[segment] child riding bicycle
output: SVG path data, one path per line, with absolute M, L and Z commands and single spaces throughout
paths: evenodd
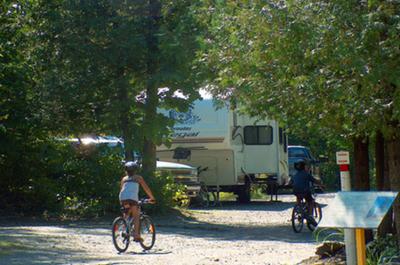
M 294 166 L 297 172 L 291 180 L 291 183 L 293 188 L 293 192 L 296 197 L 297 203 L 300 203 L 302 199 L 305 199 L 308 207 L 309 214 L 312 215 L 312 210 L 314 206 L 314 198 L 313 200 L 311 189 L 314 184 L 318 184 L 321 185 L 321 182 L 313 177 L 309 172 L 309 167 L 303 159 L 299 159 L 299 160 L 295 162 Z
M 134 161 L 129 161 L 125 163 L 126 176 L 121 179 L 121 187 L 119 195 L 119 199 L 122 207 L 123 207 L 127 210 L 124 216 L 124 218 L 130 217 L 134 222 L 134 241 L 138 242 L 143 240 L 141 239 L 139 226 L 140 224 L 140 211 L 138 202 L 139 200 L 138 196 L 139 194 L 139 184 L 144 190 L 149 198 L 149 203 L 155 203 L 155 199 L 150 189 L 145 181 L 142 176 L 138 175 L 137 173 L 140 168 L 140 164 Z

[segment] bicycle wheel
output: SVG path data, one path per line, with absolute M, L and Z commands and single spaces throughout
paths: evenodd
M 198 195 L 199 202 L 202 207 L 208 207 L 209 205 L 209 200 L 208 193 L 207 189 L 202 187 L 200 190 L 200 191 Z
M 143 240 L 143 241 L 140 242 L 141 247 L 146 250 L 150 250 L 153 246 L 155 242 L 156 237 L 156 233 L 154 224 L 150 217 L 146 215 L 142 215 L 140 221 L 140 226 L 141 236 Z
M 214 207 L 217 205 L 217 197 L 216 192 L 209 192 L 208 194 L 209 206 Z
M 117 217 L 113 222 L 112 227 L 112 235 L 113 243 L 116 249 L 120 252 L 125 252 L 127 249 L 129 245 L 129 237 L 128 227 L 127 223 L 125 219 L 121 217 Z
M 307 226 L 310 231 L 314 231 L 316 227 L 320 221 L 322 217 L 322 211 L 321 207 L 318 203 L 314 202 L 314 206 L 312 211 L 312 215 L 311 216 L 313 219 L 309 221 L 307 221 Z
M 291 219 L 293 231 L 297 233 L 301 232 L 301 231 L 303 227 L 303 221 L 304 223 L 303 215 L 302 206 L 297 204 L 297 205 L 294 206 L 292 213 L 292 217 Z

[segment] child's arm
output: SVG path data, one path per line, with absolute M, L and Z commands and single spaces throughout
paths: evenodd
M 122 190 L 123 182 L 124 178 L 123 176 L 120 182 L 120 190 Z
M 137 181 L 142 187 L 148 196 L 149 196 L 150 202 L 155 203 L 156 201 L 152 193 L 152 192 L 145 181 L 142 176 L 136 176 L 136 179 Z

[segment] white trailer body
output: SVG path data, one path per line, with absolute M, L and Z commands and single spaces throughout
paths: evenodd
M 173 130 L 171 146 L 162 145 L 157 148 L 157 156 L 160 160 L 184 163 L 196 167 L 207 168 L 207 170 L 201 173 L 200 178 L 208 187 L 217 187 L 222 191 L 230 191 L 239 194 L 249 191 L 250 183 L 259 183 L 279 185 L 286 185 L 289 179 L 288 174 L 287 136 L 275 120 L 263 120 L 238 114 L 227 106 L 216 108 L 211 99 L 195 101 L 192 109 L 185 113 L 180 113 L 173 110 L 160 112 L 176 120 Z M 187 153 L 183 157 L 179 155 L 179 150 Z

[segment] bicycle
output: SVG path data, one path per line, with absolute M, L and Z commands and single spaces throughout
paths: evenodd
M 295 233 L 300 233 L 302 229 L 304 224 L 304 220 L 308 221 L 307 222 L 307 226 L 310 231 L 314 231 L 316 227 L 320 221 L 322 217 L 322 211 L 321 206 L 317 203 L 315 199 L 315 195 L 313 193 L 313 207 L 311 215 L 309 213 L 308 205 L 305 200 L 305 198 L 301 198 L 301 199 L 300 203 L 296 203 L 296 204 L 293 209 L 292 214 L 291 223 L 292 221 L 292 227 Z
M 198 196 L 200 204 L 203 207 L 207 207 L 211 206 L 212 207 L 216 206 L 216 196 L 215 192 L 212 192 L 208 190 L 207 186 L 203 183 L 201 183 L 201 187 Z
M 112 236 L 114 247 L 121 253 L 126 251 L 130 243 L 130 239 L 134 232 L 134 224 L 133 219 L 129 220 L 120 215 L 119 217 L 115 218 L 112 225 Z M 153 247 L 155 242 L 156 236 L 155 226 L 151 218 L 147 215 L 141 210 L 141 206 L 145 204 L 149 204 L 151 202 L 147 199 L 143 199 L 139 201 L 140 221 L 140 233 L 143 241 L 139 241 L 141 247 L 145 250 L 149 250 Z M 120 209 L 123 215 L 126 211 L 125 207 Z
M 212 207 L 216 205 L 216 196 L 214 192 L 209 191 L 207 187 L 204 182 L 200 182 L 201 186 L 200 190 L 197 197 L 198 200 L 200 205 L 203 207 L 207 207 L 211 206 Z M 203 172 L 208 170 L 208 167 L 203 168 L 199 167 L 198 168 L 198 176 L 200 179 L 200 174 Z

